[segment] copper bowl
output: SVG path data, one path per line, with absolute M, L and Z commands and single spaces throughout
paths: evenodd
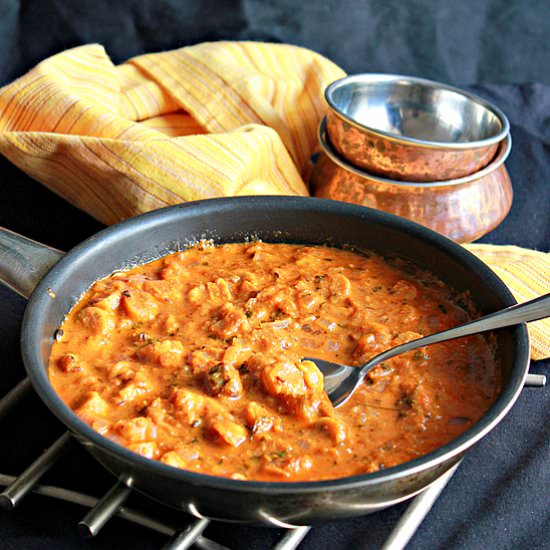
M 327 87 L 325 94 L 329 107 L 327 114 L 327 132 L 336 151 L 347 161 L 372 173 L 397 180 L 427 182 L 456 179 L 475 173 L 492 161 L 500 143 L 509 133 L 509 123 L 503 112 L 482 98 L 456 88 L 428 80 L 406 76 L 377 74 L 360 74 L 346 77 L 336 81 Z
M 497 153 L 491 163 L 482 170 L 472 175 L 454 180 L 426 183 L 397 181 L 383 178 L 370 174 L 348 163 L 339 156 L 326 138 L 324 119 L 320 126 L 319 139 L 323 152 L 313 168 L 310 179 L 310 192 L 315 196 L 359 204 L 401 216 L 426 226 L 458 242 L 469 242 L 474 241 L 498 226 L 510 210 L 513 194 L 510 178 L 504 163 L 511 149 L 511 138 L 509 134 L 497 147 Z

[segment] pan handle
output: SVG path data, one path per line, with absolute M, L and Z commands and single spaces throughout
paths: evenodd
M 4 284 L 25 298 L 29 298 L 34 288 L 43 276 L 63 255 L 61 251 L 47 246 L 0 227 L 0 283 Z

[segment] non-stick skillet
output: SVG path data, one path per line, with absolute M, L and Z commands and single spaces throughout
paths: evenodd
M 96 280 L 119 270 L 152 260 L 204 238 L 220 242 L 237 242 L 252 238 L 275 242 L 322 243 L 372 249 L 384 255 L 405 257 L 433 273 L 459 291 L 468 290 L 482 314 L 516 303 L 509 291 L 490 269 L 459 245 L 419 225 L 385 213 L 345 203 L 302 197 L 244 197 L 187 203 L 142 215 L 106 229 L 85 241 L 65 255 L 6 231 L 0 231 L 0 279 L 27 297 L 35 285 L 23 319 L 21 347 L 26 369 L 36 391 L 51 410 L 104 466 L 119 478 L 151 497 L 195 515 L 229 521 L 300 525 L 320 520 L 365 514 L 387 507 L 419 492 L 459 461 L 466 450 L 485 435 L 503 418 L 518 396 L 527 372 L 529 356 L 528 336 L 524 325 L 498 331 L 496 335 L 497 357 L 502 373 L 503 387 L 501 395 L 488 412 L 472 427 L 458 438 L 429 454 L 396 467 L 374 473 L 329 481 L 290 483 L 249 482 L 216 477 L 176 469 L 138 455 L 101 436 L 82 421 L 63 403 L 49 384 L 47 373 L 48 357 L 56 329 L 82 293 Z

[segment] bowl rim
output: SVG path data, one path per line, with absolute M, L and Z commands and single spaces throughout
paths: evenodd
M 432 451 L 414 459 L 384 470 L 326 480 L 282 482 L 239 480 L 175 468 L 135 453 L 100 434 L 76 415 L 55 391 L 42 364 L 41 344 L 35 337 L 40 331 L 40 325 L 47 309 L 44 305 L 52 299 L 49 289 L 56 288 L 58 279 L 63 277 L 68 268 L 91 255 L 96 255 L 108 244 L 127 235 L 133 235 L 144 228 L 154 231 L 156 227 L 182 220 L 188 216 L 205 216 L 225 212 L 238 204 L 241 210 L 262 208 L 267 209 L 276 202 L 278 208 L 312 208 L 317 214 L 334 213 L 360 220 L 367 217 L 373 223 L 412 234 L 420 240 L 429 242 L 431 246 L 484 276 L 487 287 L 506 305 L 513 305 L 517 302 L 511 292 L 491 269 L 473 254 L 457 243 L 415 222 L 384 212 L 357 205 L 321 198 L 290 196 L 244 196 L 239 197 L 207 199 L 180 204 L 145 213 L 108 227 L 93 235 L 72 249 L 56 263 L 40 281 L 31 296 L 24 312 L 20 345 L 25 368 L 33 386 L 50 411 L 60 420 L 83 442 L 115 457 L 131 467 L 176 483 L 186 483 L 204 488 L 268 495 L 307 494 L 316 492 L 348 490 L 375 485 L 382 482 L 396 481 L 406 476 L 418 474 L 461 455 L 494 428 L 506 415 L 516 401 L 523 387 L 529 364 L 529 338 L 525 323 L 511 327 L 516 345 L 512 370 L 514 374 L 482 417 L 462 434 Z
M 499 143 L 496 155 L 486 167 L 472 174 L 458 178 L 447 180 L 424 182 L 389 179 L 366 171 L 346 161 L 335 150 L 329 139 L 326 129 L 326 115 L 322 120 L 319 126 L 318 135 L 320 145 L 324 153 L 336 164 L 346 171 L 351 172 L 364 179 L 367 179 L 377 183 L 405 187 L 434 188 L 453 186 L 472 182 L 480 179 L 495 171 L 502 166 L 509 155 L 512 147 L 512 139 L 510 134 L 507 134 L 503 140 Z
M 343 77 L 333 82 L 326 87 L 324 95 L 331 112 L 349 124 L 364 132 L 368 132 L 395 142 L 411 146 L 444 150 L 462 150 L 486 147 L 502 141 L 510 132 L 510 124 L 504 112 L 492 103 L 475 94 L 447 84 L 427 79 L 405 75 L 381 73 L 361 73 Z M 335 91 L 351 83 L 362 82 L 395 82 L 403 81 L 409 84 L 417 84 L 431 88 L 437 88 L 457 94 L 483 107 L 494 114 L 498 119 L 501 125 L 501 130 L 493 136 L 480 140 L 461 142 L 448 142 L 425 140 L 396 134 L 368 126 L 357 121 L 338 108 L 332 98 Z

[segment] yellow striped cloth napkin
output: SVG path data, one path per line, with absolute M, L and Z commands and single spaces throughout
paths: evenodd
M 183 201 L 220 196 L 263 194 L 307 195 L 306 181 L 312 154 L 317 147 L 316 129 L 326 109 L 323 94 L 326 85 L 345 74 L 337 65 L 309 50 L 289 45 L 246 42 L 216 42 L 196 45 L 168 52 L 139 56 L 115 67 L 102 46 L 93 44 L 66 51 L 47 59 L 19 79 L 0 89 L 0 152 L 23 171 L 107 225 L 142 212 Z M 509 247 L 490 247 L 470 244 L 468 248 L 493 267 L 521 301 L 550 291 L 550 255 Z M 550 357 L 550 321 L 531 323 L 532 358 Z
M 550 253 L 545 253 L 513 246 L 501 246 L 473 243 L 464 246 L 490 266 L 493 271 L 503 280 L 519 302 L 527 301 L 550 292 Z M 531 343 L 531 358 L 536 360 L 550 357 L 550 318 L 528 324 Z

